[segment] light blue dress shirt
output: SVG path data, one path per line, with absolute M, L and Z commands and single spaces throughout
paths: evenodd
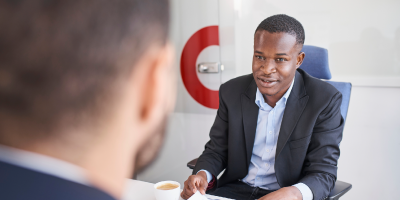
M 255 103 L 259 106 L 259 111 L 254 145 L 248 174 L 242 181 L 253 187 L 259 187 L 268 190 L 276 190 L 281 188 L 277 182 L 275 171 L 275 159 L 277 143 L 284 112 L 287 100 L 288 99 L 294 84 L 294 79 L 291 85 L 284 95 L 276 104 L 274 108 L 267 104 L 264 99 L 258 88 L 257 89 Z M 293 186 L 298 188 L 302 194 L 304 200 L 313 200 L 313 195 L 309 187 L 303 183 L 298 183 Z M 212 175 L 206 170 L 201 170 L 200 171 L 206 171 L 208 183 L 212 180 Z

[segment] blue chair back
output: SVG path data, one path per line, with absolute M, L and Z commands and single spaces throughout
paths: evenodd
M 327 49 L 309 45 L 304 45 L 302 50 L 305 54 L 305 58 L 300 68 L 302 69 L 312 76 L 316 78 L 329 80 L 331 79 L 331 75 L 329 67 L 328 57 L 328 53 Z M 342 93 L 342 97 L 341 112 L 343 119 L 346 120 L 350 99 L 351 90 L 352 86 L 350 82 L 342 82 L 326 81 L 335 87 L 335 88 Z
M 327 49 L 322 48 L 314 46 L 306 45 L 304 45 L 302 51 L 305 52 L 305 58 L 301 66 L 299 67 L 302 69 L 312 76 L 320 79 L 324 79 L 328 80 L 332 78 L 331 73 L 329 68 L 328 53 Z

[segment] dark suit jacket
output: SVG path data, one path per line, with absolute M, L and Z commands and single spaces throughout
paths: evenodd
M 73 182 L 49 175 L 27 169 L 0 161 L 0 199 L 3 200 L 115 200 L 114 198 L 102 191 L 88 186 Z
M 313 193 L 315 200 L 323 199 L 328 196 L 335 183 L 337 175 L 337 163 L 340 153 L 339 146 L 342 136 L 344 122 L 340 110 L 342 95 L 338 90 L 328 83 L 312 77 L 299 68 L 296 73 L 294 85 L 287 101 L 277 143 L 275 162 L 275 169 L 277 181 L 282 188 L 301 182 L 307 185 Z M 205 150 L 199 158 L 193 172 L 193 175 L 203 168 L 215 176 L 225 169 L 224 173 L 216 184 L 218 188 L 230 182 L 242 179 L 247 175 L 254 144 L 259 107 L 255 104 L 256 92 L 257 87 L 252 74 L 230 80 L 221 86 L 219 92 L 219 107 L 215 121 L 210 131 L 210 140 L 205 146 Z

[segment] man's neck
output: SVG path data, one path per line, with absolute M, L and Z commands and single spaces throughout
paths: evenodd
M 269 96 L 270 95 L 267 95 L 263 94 L 264 99 L 267 104 L 273 108 L 275 107 L 277 102 L 282 98 L 288 89 L 289 89 L 290 85 L 289 84 L 289 88 L 288 86 L 287 88 L 283 90 L 278 92 L 277 94 Z

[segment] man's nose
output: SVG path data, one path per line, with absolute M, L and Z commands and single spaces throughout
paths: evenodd
M 274 60 L 266 60 L 263 65 L 262 68 L 261 68 L 264 73 L 268 75 L 276 72 L 276 66 L 274 62 L 272 61 Z

